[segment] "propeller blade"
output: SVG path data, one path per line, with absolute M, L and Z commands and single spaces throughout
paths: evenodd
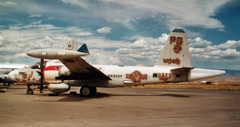
M 41 75 L 40 88 L 40 93 L 43 93 L 43 74 L 44 64 L 43 66 L 44 62 L 44 59 L 41 59 L 40 65 L 41 71 Z

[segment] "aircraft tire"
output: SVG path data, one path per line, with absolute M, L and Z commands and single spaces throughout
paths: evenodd
M 97 94 L 96 93 L 96 87 L 82 86 L 80 90 L 80 95 L 86 97 L 93 95 Z
M 32 89 L 28 89 L 26 94 L 30 95 L 33 94 L 33 90 Z

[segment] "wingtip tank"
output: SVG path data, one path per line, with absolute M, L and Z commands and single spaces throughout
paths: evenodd
M 37 58 L 48 59 L 60 59 L 71 58 L 81 56 L 85 56 L 89 54 L 90 53 L 86 53 L 77 51 L 69 50 L 53 49 L 41 49 L 37 50 L 33 50 L 26 53 L 29 56 Z

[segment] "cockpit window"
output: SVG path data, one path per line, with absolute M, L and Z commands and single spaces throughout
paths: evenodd
M 185 33 L 185 31 L 183 29 L 175 28 L 172 32 Z
M 37 62 L 37 63 L 31 66 L 31 69 L 40 69 L 40 62 Z M 43 65 L 45 68 L 46 64 L 47 60 L 46 62 L 45 60 Z

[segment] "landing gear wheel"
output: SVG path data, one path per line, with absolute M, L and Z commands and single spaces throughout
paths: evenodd
M 87 97 L 88 96 L 95 95 L 96 93 L 96 87 L 82 86 L 82 88 L 80 90 L 80 95 L 83 96 Z
M 32 89 L 28 89 L 26 94 L 31 95 L 29 94 L 33 94 L 33 90 Z
M 82 87 L 81 87 L 80 91 L 80 95 L 83 96 L 90 96 L 91 94 L 91 90 L 89 86 L 84 86 Z

